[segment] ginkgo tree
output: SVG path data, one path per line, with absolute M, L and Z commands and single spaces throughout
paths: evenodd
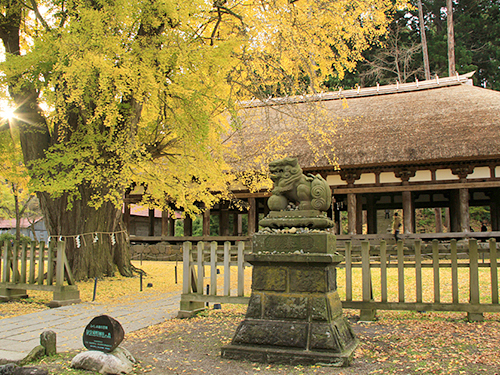
M 32 188 L 36 191 L 51 235 L 74 239 L 66 244 L 68 259 L 77 279 L 114 274 L 116 267 L 122 275 L 131 275 L 131 270 L 121 210 L 125 190 L 133 186 L 145 187 L 144 204 L 165 209 L 180 207 L 188 214 L 197 214 L 200 206 L 209 207 L 218 200 L 231 198 L 229 188 L 235 175 L 226 157 L 234 151 L 229 142 L 220 142 L 238 126 L 230 117 L 237 112 L 239 100 L 270 95 L 309 93 L 320 90 L 325 76 L 332 74 L 342 76 L 345 70 L 352 69 L 366 47 L 384 33 L 390 13 L 402 3 L 390 0 L 212 0 L 137 0 L 0 0 L 0 34 L 6 53 L 1 83 L 16 108 L 11 124 L 19 133 L 24 160 L 30 172 Z

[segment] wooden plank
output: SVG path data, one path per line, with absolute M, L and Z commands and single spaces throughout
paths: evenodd
M 233 296 L 229 297 L 228 296 L 212 295 L 206 295 L 192 294 L 184 295 L 184 293 L 181 297 L 183 302 L 184 301 L 197 302 L 201 302 L 231 304 L 248 304 L 250 297 Z
M 210 264 L 211 264 L 210 269 L 210 276 L 211 280 L 210 285 L 210 295 L 217 295 L 217 241 L 216 243 L 215 241 L 211 243 Z
M 4 241 L 3 246 L 2 262 L 3 267 L 2 274 L 2 281 L 3 283 L 8 282 L 10 282 L 10 265 L 9 263 L 10 259 L 9 254 L 10 250 L 10 246 L 11 246 L 9 241 Z
M 404 266 L 404 254 L 403 241 L 399 240 L 397 242 L 397 251 L 398 273 L 398 298 L 399 302 L 405 302 L 405 289 Z
M 490 259 L 490 266 L 491 282 L 492 304 L 499 304 L 498 276 L 498 261 L 497 256 L 496 239 L 489 239 Z
M 25 284 L 27 279 L 26 275 L 27 267 L 27 249 L 28 243 L 24 242 L 21 247 L 21 253 L 20 257 L 21 265 L 20 278 L 19 282 Z
M 35 241 L 32 241 L 30 247 L 29 261 L 30 265 L 29 268 L 29 272 L 28 283 L 30 284 L 34 284 L 35 282 L 35 265 L 36 261 L 35 260 L 36 250 L 37 246 Z
M 383 302 L 387 302 L 388 298 L 387 279 L 387 246 L 386 241 L 382 240 L 381 242 L 380 240 L 380 257 L 381 279 L 381 301 Z
M 425 303 L 407 302 L 403 303 L 393 302 L 381 303 L 383 302 L 342 301 L 342 308 L 357 309 L 361 310 L 365 309 L 388 310 L 425 311 L 449 311 L 474 313 L 495 312 L 500 312 L 500 305 L 496 304 L 485 304 L 475 305 L 464 303 L 455 304 L 449 303 Z
M 469 239 L 469 244 L 470 269 L 470 303 L 475 305 L 480 303 L 479 284 L 478 261 L 479 260 L 477 248 L 477 240 L 473 239 Z
M 67 278 L 67 283 L 72 286 L 75 285 L 75 281 L 72 273 L 71 268 L 67 259 L 65 250 L 62 252 L 64 267 L 65 274 Z
M 371 281 L 370 254 L 369 256 L 370 245 L 368 241 L 363 241 L 361 244 L 362 266 L 362 298 L 364 302 L 372 300 Z
M 414 244 L 415 248 L 415 266 L 416 288 L 416 302 L 418 303 L 422 303 L 423 299 L 423 294 L 422 271 L 422 266 L 421 249 L 422 241 L 420 240 L 416 240 Z
M 450 241 L 451 261 L 451 269 L 452 291 L 452 303 L 459 303 L 458 274 L 458 267 L 457 244 L 457 240 L 454 239 Z
M 238 268 L 238 287 L 237 285 L 238 290 L 237 292 L 239 297 L 245 296 L 244 295 L 244 290 L 245 272 L 244 251 L 245 247 L 245 243 L 241 240 L 238 244 L 237 266 Z
M 54 258 L 54 250 L 58 244 L 63 241 L 59 241 L 56 243 L 55 241 L 51 241 L 49 244 L 47 251 L 47 285 L 52 285 L 53 283 L 54 270 L 53 266 Z M 61 262 L 62 264 L 62 260 L 61 258 Z
M 191 289 L 190 266 L 189 262 L 191 249 L 192 247 L 192 243 L 188 241 L 183 243 L 183 294 L 187 294 L 191 293 Z
M 224 245 L 224 278 L 223 295 L 226 296 L 230 296 L 230 253 L 231 243 L 229 242 L 225 242 Z
M 38 265 L 38 285 L 42 285 L 43 284 L 44 274 L 44 264 L 45 242 L 41 241 L 39 245 L 39 249 L 38 260 L 39 264 Z
M 346 291 L 346 301 L 352 301 L 352 243 L 350 242 L 346 242 L 345 259 L 345 269 Z
M 19 241 L 15 241 L 13 246 L 12 249 L 12 282 L 17 283 L 19 282 L 18 260 L 19 245 Z
M 58 289 L 58 287 L 54 285 L 45 285 L 31 284 L 11 283 L 0 283 L 0 287 L 3 287 L 11 289 L 20 289 L 35 290 L 48 291 L 52 291 L 52 292 Z M 62 287 L 66 290 L 78 290 L 77 286 L 64 286 Z
M 201 241 L 197 243 L 197 273 L 198 271 L 197 277 L 198 275 L 197 282 L 197 294 L 203 294 L 204 274 L 205 274 L 204 269 L 203 260 L 204 262 L 204 255 L 203 250 L 204 252 L 205 242 Z
M 437 240 L 433 240 L 432 243 L 432 260 L 433 258 L 432 264 L 433 268 L 434 294 L 434 302 L 436 303 L 440 303 L 440 282 L 439 259 L 439 243 Z
M 63 286 L 64 281 L 65 267 L 65 261 L 64 263 L 65 254 L 66 242 L 62 241 L 57 241 L 56 266 L 56 286 Z M 52 255 L 49 259 L 49 269 L 53 269 L 51 261 Z M 50 253 L 53 253 L 54 247 L 50 245 Z M 48 285 L 52 285 L 52 280 L 48 281 Z

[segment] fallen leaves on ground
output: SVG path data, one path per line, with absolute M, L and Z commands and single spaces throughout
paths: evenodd
M 133 277 L 126 277 L 119 275 L 112 277 L 108 277 L 97 281 L 96 296 L 94 303 L 110 305 L 125 303 L 128 301 L 133 301 L 139 297 L 160 298 L 165 293 L 180 293 L 182 289 L 182 262 L 131 261 L 133 265 L 143 270 L 147 275 L 143 277 L 142 284 L 142 293 L 140 290 L 140 277 L 137 275 Z M 25 300 L 0 303 L 0 319 L 17 316 L 48 309 L 47 305 L 52 299 L 52 292 L 31 290 L 28 290 L 29 299 Z M 95 280 L 88 280 L 77 283 L 82 302 L 90 302 L 93 300 Z M 177 269 L 177 284 L 176 281 L 176 267 Z M 153 284 L 149 288 L 148 284 Z

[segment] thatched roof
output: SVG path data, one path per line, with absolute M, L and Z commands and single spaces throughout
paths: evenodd
M 380 165 L 413 164 L 434 163 L 440 161 L 500 158 L 500 92 L 472 86 L 469 75 L 402 85 L 382 86 L 378 88 L 344 91 L 313 96 L 282 99 L 271 99 L 266 102 L 255 101 L 244 105 L 240 113 L 242 128 L 239 134 L 244 141 L 237 148 L 245 160 L 272 153 L 269 140 L 282 134 L 277 143 L 282 147 L 276 154 L 298 157 L 302 167 L 326 167 L 332 165 L 332 160 L 336 157 L 341 168 Z

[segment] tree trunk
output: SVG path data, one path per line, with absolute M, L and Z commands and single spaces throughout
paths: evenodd
M 430 80 L 430 67 L 429 62 L 427 42 L 425 28 L 425 24 L 423 14 L 422 1 L 418 0 L 419 25 L 421 38 L 422 47 L 425 78 L 426 80 Z
M 452 0 L 447 0 L 447 26 L 448 54 L 449 76 L 454 76 L 456 72 L 455 62 L 454 35 L 453 12 L 453 4 Z
M 74 202 L 71 210 L 66 210 L 66 196 L 54 199 L 44 193 L 39 195 L 41 206 L 45 216 L 47 228 L 51 236 L 57 238 L 61 237 L 66 240 L 66 251 L 69 264 L 76 280 L 83 280 L 96 277 L 111 276 L 118 270 L 121 275 L 132 276 L 132 267 L 130 261 L 130 255 L 128 237 L 123 221 L 122 210 L 107 202 L 97 209 L 89 206 L 90 198 L 95 191 L 85 187 L 80 187 L 82 199 Z

